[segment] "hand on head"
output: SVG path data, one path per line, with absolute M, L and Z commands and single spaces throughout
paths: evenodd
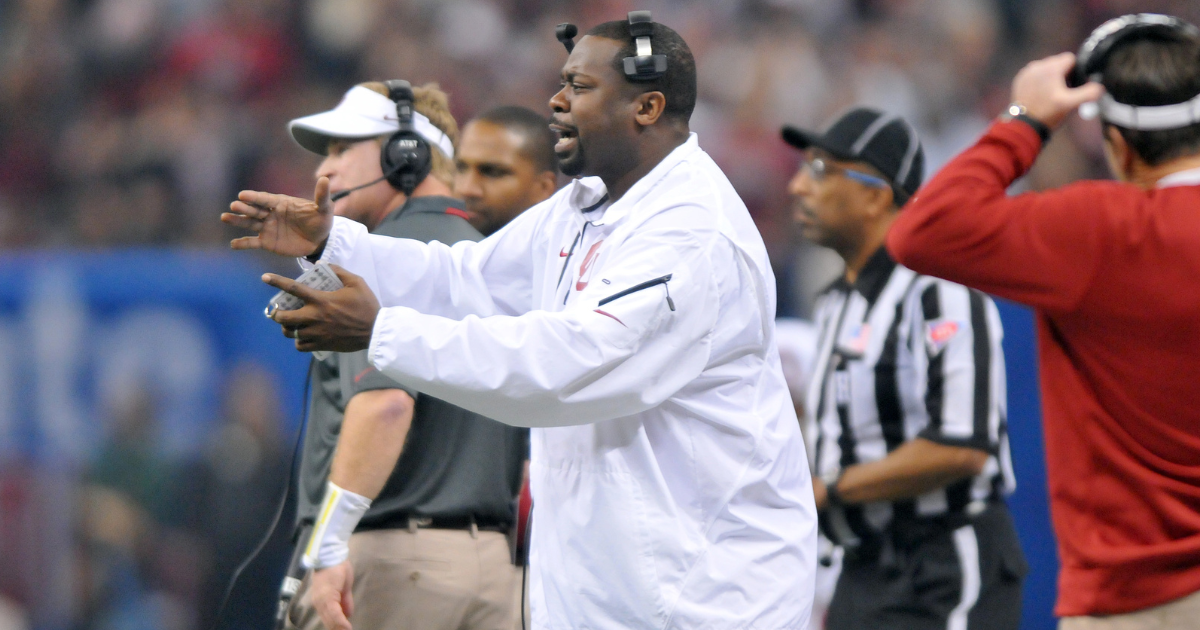
M 1028 116 L 1044 123 L 1052 129 L 1057 128 L 1069 114 L 1081 105 L 1098 99 L 1104 94 L 1104 88 L 1100 83 L 1091 82 L 1077 88 L 1068 88 L 1065 77 L 1074 66 L 1076 58 L 1075 54 L 1067 52 L 1030 62 L 1018 72 L 1012 83 L 1012 102 L 1025 106 Z
M 264 274 L 263 282 L 296 296 L 305 302 L 304 306 L 295 310 L 275 312 L 271 318 L 282 326 L 284 336 L 295 339 L 296 350 L 309 352 L 319 350 L 343 352 L 352 352 L 365 349 L 369 346 L 373 328 L 380 306 L 371 289 L 362 278 L 335 265 L 330 265 L 345 286 L 335 291 L 317 291 L 284 277 L 273 274 Z
M 241 237 L 230 242 L 233 249 L 261 249 L 285 256 L 306 256 L 312 254 L 325 242 L 332 227 L 332 217 L 328 178 L 322 177 L 317 180 L 313 201 L 283 195 L 254 191 L 242 191 L 230 206 L 230 211 L 222 214 L 221 219 L 224 223 L 256 232 L 257 236 Z

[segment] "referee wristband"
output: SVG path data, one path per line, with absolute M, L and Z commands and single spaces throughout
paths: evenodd
M 332 482 L 328 482 L 326 492 L 304 554 L 301 561 L 305 568 L 320 569 L 339 564 L 347 559 L 349 552 L 348 543 L 350 537 L 360 520 L 372 503 L 370 499 L 339 487 Z

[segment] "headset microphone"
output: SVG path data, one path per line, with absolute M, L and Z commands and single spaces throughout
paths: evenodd
M 572 52 L 575 44 L 573 40 L 579 30 L 575 25 L 568 23 L 561 23 L 556 26 L 556 38 L 562 43 L 569 53 Z
M 379 178 L 366 183 L 343 190 L 333 194 L 330 197 L 331 202 L 336 202 L 350 195 L 351 193 L 364 188 L 372 186 L 389 178 L 401 169 L 405 165 L 399 164 L 394 166 L 391 170 Z

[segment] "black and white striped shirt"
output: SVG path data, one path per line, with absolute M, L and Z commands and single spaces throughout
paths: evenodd
M 982 473 L 910 500 L 847 506 L 844 513 L 848 526 L 861 537 L 903 525 L 903 521 L 959 513 L 972 513 L 1015 489 L 1006 428 L 1006 389 L 1001 322 L 994 302 L 984 294 L 950 282 L 918 274 L 893 262 L 882 247 L 868 262 L 853 285 L 841 279 L 819 296 L 814 317 L 819 330 L 818 354 L 806 400 L 809 446 L 817 476 L 829 482 L 848 466 L 879 460 L 908 440 L 919 437 L 943 444 L 986 450 L 990 455 Z

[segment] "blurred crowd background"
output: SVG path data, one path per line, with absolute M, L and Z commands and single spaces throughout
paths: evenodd
M 293 144 L 285 132 L 286 120 L 331 107 L 354 82 L 397 78 L 441 84 L 460 123 L 491 105 L 518 104 L 547 112 L 565 52 L 553 36 L 554 24 L 569 21 L 587 27 L 645 8 L 688 40 L 697 59 L 701 88 L 692 127 L 747 203 L 765 237 L 780 284 L 780 315 L 805 316 L 812 293 L 839 269 L 835 258 L 798 240 L 784 187 L 799 157 L 778 139 L 782 123 L 816 127 L 850 104 L 869 104 L 903 115 L 920 129 L 927 153 L 927 176 L 972 141 L 1007 102 L 1010 78 L 1026 61 L 1076 47 L 1104 19 L 1127 12 L 1156 10 L 1198 21 L 1200 4 L 1183 0 L 566 0 L 0 0 L 0 246 L 7 252 L 108 251 L 115 248 L 174 248 L 194 254 L 223 249 L 231 235 L 216 218 L 240 188 L 309 196 L 316 159 Z M 297 385 L 250 361 L 221 365 L 211 390 L 211 415 L 190 446 L 168 449 L 160 438 L 162 393 L 134 377 L 103 385 L 95 442 L 55 461 L 54 473 L 27 463 L 41 457 L 0 442 L 0 629 L 206 629 L 230 573 L 268 524 L 285 475 L 297 404 L 280 402 Z M 1055 137 L 1022 187 L 1038 189 L 1106 174 L 1095 124 L 1074 119 Z M 53 571 L 37 543 L 51 520 L 63 531 Z M 1047 620 L 1027 620 L 1027 627 L 1050 627 Z M 260 579 L 268 596 L 277 586 Z

